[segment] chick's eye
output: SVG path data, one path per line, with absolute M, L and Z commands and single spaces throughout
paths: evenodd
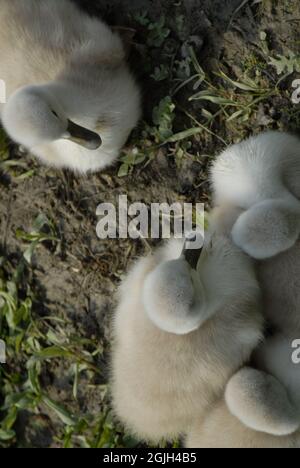
M 58 114 L 56 112 L 52 110 L 53 111 L 51 111 L 53 115 L 57 118 L 59 118 Z

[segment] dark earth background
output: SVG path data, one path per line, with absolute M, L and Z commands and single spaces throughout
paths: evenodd
M 266 99 L 253 110 L 248 120 L 233 127 L 222 117 L 216 118 L 210 127 L 215 135 L 205 132 L 191 138 L 188 151 L 184 145 L 180 165 L 174 155 L 181 145 L 169 144 L 159 148 L 154 158 L 132 168 L 124 178 L 119 176 L 120 164 L 98 175 L 83 177 L 42 167 L 32 158 L 13 145 L 9 146 L 10 158 L 26 164 L 26 170 L 32 170 L 32 176 L 23 180 L 11 171 L 0 171 L 0 250 L 9 260 L 12 269 L 17 266 L 28 244 L 15 234 L 19 231 L 31 232 L 34 221 L 41 212 L 54 222 L 58 242 L 43 242 L 36 248 L 31 265 L 26 266 L 25 290 L 28 284 L 33 292 L 33 314 L 35 318 L 52 316 L 61 318 L 65 333 L 92 340 L 100 351 L 93 363 L 101 370 L 101 374 L 91 376 L 83 372 L 78 387 L 78 399 L 73 398 L 68 359 L 52 359 L 44 364 L 40 378 L 44 391 L 53 399 L 75 413 L 99 415 L 109 408 L 107 387 L 111 316 L 115 306 L 115 292 L 128 267 L 137 256 L 151 250 L 153 243 L 146 241 L 116 240 L 102 241 L 96 237 L 96 208 L 102 202 L 116 202 L 118 195 L 127 194 L 130 202 L 203 202 L 209 207 L 210 194 L 207 176 L 211 158 L 225 147 L 218 137 L 229 144 L 249 135 L 268 128 L 297 130 L 299 125 L 299 107 L 291 103 L 291 83 L 300 73 L 294 72 L 281 81 L 279 94 Z M 266 33 L 270 56 L 287 56 L 290 51 L 300 54 L 300 5 L 298 0 L 265 1 L 261 2 L 234 0 L 163 0 L 75 0 L 85 11 L 105 18 L 110 25 L 131 27 L 136 31 L 129 60 L 132 68 L 143 88 L 144 108 L 144 121 L 152 125 L 152 111 L 174 86 L 171 75 L 159 82 L 150 77 L 155 65 L 167 63 L 170 68 L 170 54 L 181 60 L 182 44 L 193 42 L 199 63 L 212 81 L 216 79 L 214 73 L 221 66 L 232 79 L 237 80 L 244 76 L 246 70 L 256 79 L 256 68 L 261 70 L 259 82 L 263 81 L 271 90 L 279 78 L 274 67 L 264 62 L 261 31 Z M 47 408 L 41 406 L 31 412 L 27 409 L 19 412 L 16 424 L 16 437 L 11 441 L 10 446 L 53 447 L 62 445 L 64 426 L 61 420 Z M 173 129 L 174 133 L 194 127 L 182 109 L 187 109 L 200 119 L 203 102 L 187 100 L 194 90 L 188 86 L 175 96 L 177 106 Z M 147 41 L 147 28 L 135 19 L 135 13 L 146 12 L 153 23 L 165 17 L 170 33 L 162 47 L 150 47 Z M 121 429 L 110 422 L 109 429 L 113 434 L 101 445 L 125 445 Z M 138 141 L 144 138 L 142 122 L 132 138 L 127 151 Z M 21 357 L 9 364 L 12 372 L 22 373 L 24 364 Z M 72 443 L 81 446 L 80 435 Z M 58 326 L 54 326 L 57 333 L 61 332 Z M 101 430 L 106 431 L 106 421 Z

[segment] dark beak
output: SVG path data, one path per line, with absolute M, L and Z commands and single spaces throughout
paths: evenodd
M 98 134 L 78 125 L 71 121 L 68 121 L 67 135 L 64 138 L 68 139 L 73 142 L 82 146 L 90 150 L 95 150 L 99 148 L 102 144 L 102 139 Z
M 197 238 L 195 233 L 194 237 L 187 238 L 183 249 L 182 256 L 193 270 L 196 270 L 201 254 L 203 250 L 203 247 L 196 249 L 192 249 L 190 246 L 190 242 L 196 242 Z

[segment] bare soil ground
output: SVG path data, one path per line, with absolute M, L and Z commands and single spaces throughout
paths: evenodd
M 9 156 L 5 161 L 14 161 L 14 165 L 5 164 L 0 172 L 0 255 L 3 264 L 2 281 L 10 281 L 21 262 L 24 267 L 22 279 L 18 285 L 20 300 L 31 297 L 31 319 L 33 324 L 42 324 L 39 332 L 26 331 L 25 340 L 37 340 L 35 352 L 51 349 L 40 361 L 38 372 L 40 400 L 19 404 L 12 400 L 2 413 L 3 421 L 14 405 L 16 411 L 11 436 L 0 439 L 4 446 L 58 447 L 65 446 L 120 446 L 134 444 L 110 418 L 107 384 L 111 318 L 115 305 L 115 294 L 121 279 L 134 259 L 153 247 L 153 242 L 125 240 L 99 240 L 96 235 L 96 208 L 102 202 L 117 202 L 117 196 L 127 194 L 129 202 L 203 202 L 209 207 L 210 193 L 207 178 L 210 161 L 224 146 L 255 132 L 273 128 L 297 130 L 299 126 L 299 107 L 291 103 L 292 82 L 300 73 L 300 63 L 288 54 L 292 51 L 299 59 L 300 41 L 300 3 L 296 0 L 251 1 L 231 0 L 109 0 L 76 0 L 87 12 L 104 17 L 113 27 L 126 26 L 136 30 L 130 61 L 144 91 L 144 120 L 133 136 L 124 157 L 126 162 L 133 146 L 137 145 L 148 157 L 138 165 L 129 163 L 125 174 L 120 173 L 120 164 L 98 175 L 82 177 L 41 167 L 30 155 L 22 153 L 16 146 L 9 144 Z M 8 363 L 2 373 L 2 403 L 11 393 L 18 395 L 28 391 L 28 362 L 33 352 L 22 347 L 18 355 L 9 350 Z M 172 134 L 198 127 L 200 131 L 185 139 L 161 145 L 158 138 L 146 129 L 154 127 L 152 111 L 167 95 L 177 107 L 172 112 Z M 50 221 L 45 234 L 56 238 L 39 242 L 33 254 L 31 264 L 23 263 L 23 254 L 33 241 L 23 234 L 32 232 L 35 219 L 42 214 Z M 175 87 L 191 78 L 195 72 L 184 67 L 193 66 L 187 60 L 186 45 L 192 45 L 199 63 L 206 74 L 206 79 L 196 88 L 193 79 L 175 94 Z M 248 89 L 241 89 L 219 76 L 220 70 L 235 83 L 250 78 L 260 91 L 255 94 L 248 82 Z M 220 100 L 188 100 L 196 92 L 207 90 Z M 274 59 L 280 68 L 280 56 L 293 63 L 292 69 L 283 68 L 282 74 L 269 60 Z M 143 15 L 146 10 L 150 24 L 156 25 L 165 17 L 165 23 L 157 27 L 157 37 L 151 37 L 151 30 Z M 13 333 L 0 319 L 0 330 L 11 337 Z M 219 97 L 225 97 L 238 104 L 236 108 L 228 106 Z M 158 143 L 155 154 L 147 154 L 150 144 Z M 60 406 L 54 407 L 45 403 L 47 397 Z M 232 112 L 241 110 L 241 114 L 231 121 Z M 31 381 L 30 393 L 38 394 Z M 68 420 L 70 415 L 76 419 L 75 423 Z M 213 118 L 202 112 L 204 108 Z M 155 67 L 160 67 L 154 78 Z

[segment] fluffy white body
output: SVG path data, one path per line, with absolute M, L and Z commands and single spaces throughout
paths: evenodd
M 216 204 L 222 205 L 228 203 L 241 209 L 241 213 L 233 224 L 232 237 L 235 243 L 243 250 L 253 257 L 259 260 L 258 265 L 259 280 L 264 294 L 264 310 L 269 322 L 279 330 L 288 336 L 300 337 L 300 232 L 299 228 L 300 218 L 300 138 L 288 134 L 276 132 L 269 132 L 231 147 L 218 158 L 212 169 L 212 178 Z
M 232 146 L 219 156 L 212 170 L 212 183 L 215 195 L 215 201 L 217 205 L 228 204 L 245 210 L 237 220 L 233 228 L 232 234 L 234 242 L 252 257 L 261 260 L 271 258 L 293 247 L 298 239 L 300 232 L 300 184 L 300 139 L 289 134 L 277 132 L 267 132 Z
M 12 139 L 24 146 L 45 163 L 52 166 L 69 168 L 80 173 L 99 170 L 113 163 L 117 158 L 131 131 L 136 125 L 140 115 L 140 95 L 139 90 L 126 64 L 124 48 L 119 35 L 113 32 L 99 19 L 92 18 L 80 10 L 70 0 L 1 0 L 0 19 L 0 79 L 6 83 L 7 102 L 1 106 L 1 118 L 5 129 Z M 100 148 L 98 134 L 102 140 Z
M 229 203 L 242 208 L 233 223 L 232 238 L 244 251 L 260 261 L 257 263 L 258 277 L 263 293 L 264 315 L 273 328 L 274 335 L 266 340 L 255 354 L 255 359 L 258 367 L 276 377 L 284 386 L 300 420 L 300 366 L 291 359 L 294 352 L 293 342 L 300 339 L 300 252 L 299 229 L 300 169 L 300 139 L 296 136 L 274 132 L 269 132 L 232 147 L 220 156 L 214 165 L 212 175 L 217 204 Z
M 157 442 L 162 439 L 170 440 L 179 436 L 186 436 L 186 447 L 300 447 L 300 412 L 281 382 L 268 373 L 245 367 L 251 355 L 262 340 L 263 324 L 260 289 L 256 278 L 254 262 L 234 246 L 227 233 L 233 218 L 219 210 L 211 223 L 212 231 L 206 238 L 205 246 L 198 264 L 197 271 L 193 271 L 181 256 L 182 244 L 174 241 L 148 258 L 141 259 L 127 277 L 120 291 L 120 304 L 115 318 L 114 331 L 115 339 L 112 364 L 112 393 L 115 412 L 131 432 L 146 441 Z M 194 323 L 198 315 L 198 329 Z
M 199 263 L 197 277 L 193 271 L 187 276 L 188 266 L 178 259 L 180 248 L 171 252 L 167 249 L 150 258 L 140 261 L 128 278 L 122 291 L 115 327 L 116 342 L 113 363 L 113 395 L 116 412 L 132 431 L 148 440 L 153 440 L 186 434 L 186 447 L 300 448 L 300 366 L 292 363 L 292 341 L 299 338 L 299 275 L 300 271 L 299 248 L 299 206 L 300 144 L 297 138 L 289 135 L 271 132 L 249 140 L 226 151 L 216 162 L 212 172 L 216 202 L 220 206 L 217 216 L 217 237 L 224 239 L 219 244 L 211 243 L 210 255 L 205 254 Z M 254 289 L 249 290 L 249 272 L 254 277 L 258 270 L 265 315 L 279 333 L 267 339 L 256 349 L 258 338 L 249 320 L 256 318 L 257 333 L 262 331 L 258 295 L 253 294 Z M 254 352 L 257 369 L 245 367 L 249 355 Z M 246 257 L 246 263 L 236 260 L 242 258 L 236 245 L 259 261 Z M 241 333 L 242 328 L 247 351 L 241 352 L 240 342 L 235 337 Z M 229 307 L 220 291 L 224 289 L 232 293 Z M 195 331 L 195 305 L 198 310 L 198 327 Z M 178 319 L 184 317 L 186 331 Z M 247 307 L 246 296 L 252 303 L 252 308 Z M 235 313 L 236 300 L 238 304 L 239 314 Z M 248 281 L 241 287 L 246 276 Z
M 252 448 L 256 449 L 275 448 L 300 448 L 300 432 L 298 431 L 290 434 L 278 436 L 265 432 L 261 429 L 259 424 L 256 424 L 256 430 L 251 429 L 246 425 L 230 411 L 225 400 L 222 400 L 213 407 L 205 420 L 201 422 L 195 420 L 193 428 L 189 432 L 186 441 L 186 448 L 232 448 L 247 449 Z M 281 391 L 276 395 L 276 390 L 272 396 L 267 390 L 267 384 L 264 385 L 262 392 L 264 403 L 253 397 L 250 398 L 250 402 L 242 413 L 248 412 L 247 414 L 252 412 L 256 415 L 260 413 L 259 423 L 262 419 L 261 415 L 269 421 L 273 427 L 281 428 L 284 420 L 288 423 L 286 427 L 293 428 L 291 422 L 294 418 L 294 428 L 298 425 L 296 418 L 291 415 L 293 408 L 287 403 L 280 407 L 280 411 L 278 411 L 278 395 L 283 396 Z M 232 397 L 239 397 L 236 393 Z M 270 381 L 275 384 L 277 382 L 272 380 Z M 287 401 L 285 395 L 283 400 Z M 241 402 L 245 403 L 242 397 Z M 267 427 L 264 422 L 263 427 Z

